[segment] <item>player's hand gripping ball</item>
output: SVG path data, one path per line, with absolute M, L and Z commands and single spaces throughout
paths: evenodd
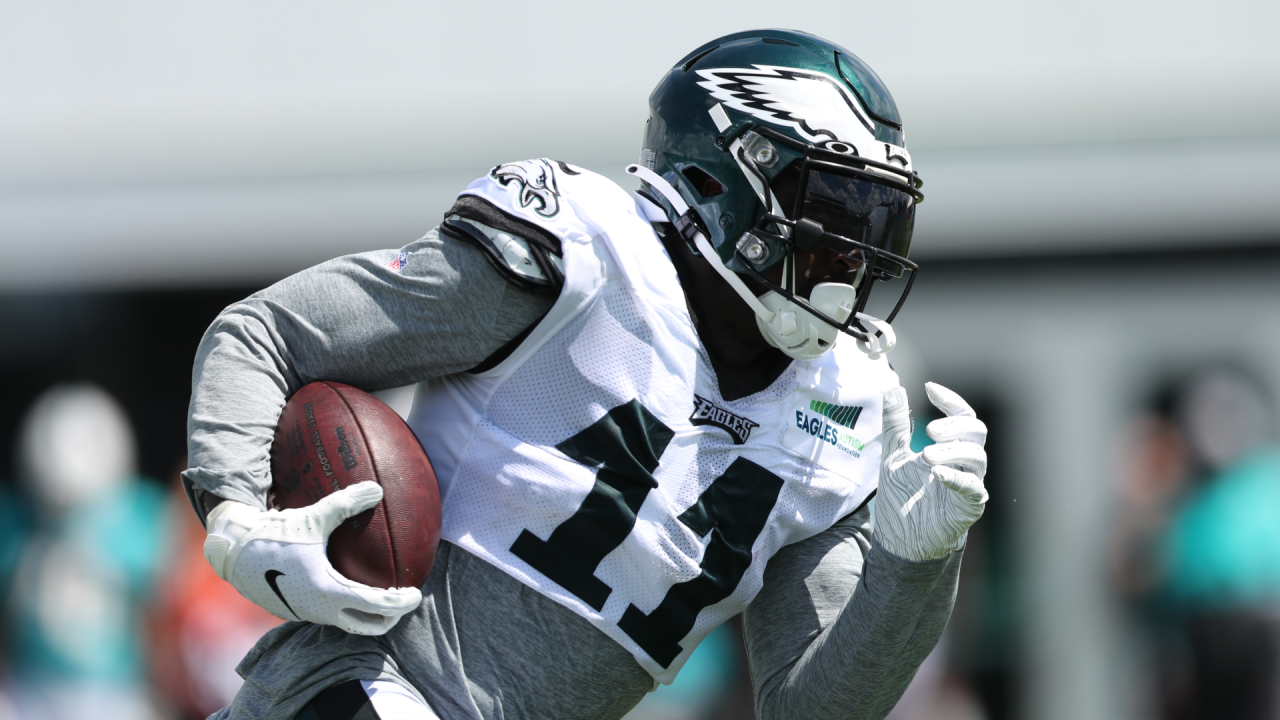
M 222 502 L 209 514 L 205 554 L 216 571 L 249 599 L 280 617 L 334 625 L 352 633 L 371 635 L 384 633 L 421 602 L 420 587 L 430 572 L 440 533 L 440 500 L 434 472 L 415 436 L 393 410 L 365 392 L 338 383 L 318 382 L 303 387 L 285 404 L 272 448 L 272 509 L 265 512 L 240 503 Z
M 881 478 L 875 510 L 875 535 L 885 549 L 903 558 L 917 562 L 938 559 L 961 547 L 968 528 L 982 515 L 988 495 L 983 482 L 987 466 L 987 459 L 984 447 L 987 429 L 967 403 L 956 393 L 936 383 L 925 383 L 930 401 L 947 416 L 932 422 L 925 429 L 934 443 L 919 454 L 910 451 L 911 422 L 905 389 L 898 387 L 884 394 L 884 434 Z

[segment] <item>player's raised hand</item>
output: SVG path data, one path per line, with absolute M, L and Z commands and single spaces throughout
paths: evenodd
M 295 509 L 262 511 L 238 502 L 224 501 L 211 511 L 208 518 L 209 533 L 204 546 L 204 555 L 218 575 L 232 584 L 243 596 L 281 618 L 333 625 L 353 634 L 378 635 L 390 630 L 403 615 L 418 607 L 422 598 L 419 588 L 375 588 L 355 582 L 335 571 L 326 554 L 326 539 L 345 520 L 378 504 L 384 490 L 374 482 L 357 483 L 325 497 L 313 505 Z
M 967 529 L 981 516 L 988 497 L 983 481 L 988 463 L 984 447 L 987 430 L 969 405 L 956 393 L 936 383 L 925 383 L 930 400 L 946 417 L 931 422 L 925 430 L 935 443 L 920 453 L 910 451 L 911 422 L 905 389 L 898 387 L 885 393 L 882 469 L 875 513 L 875 536 L 884 548 L 901 557 L 917 562 L 941 558 L 961 546 Z

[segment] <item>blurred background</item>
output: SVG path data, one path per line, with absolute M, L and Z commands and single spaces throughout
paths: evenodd
M 897 327 L 903 345 L 893 353 L 921 422 L 930 418 L 919 384 L 935 379 L 966 395 L 991 426 L 990 506 L 970 537 L 954 620 L 892 718 L 1017 719 L 1280 718 L 1280 483 L 1275 394 L 1280 384 L 1280 42 L 1280 4 L 1258 1 L 836 2 L 454 3 L 59 1 L 0 3 L 0 377 L 9 378 L 0 400 L 0 718 L 199 718 L 225 703 L 238 685 L 233 664 L 274 620 L 240 600 L 199 558 L 202 533 L 173 480 L 185 463 L 185 411 L 194 346 L 221 307 L 298 269 L 339 254 L 404 245 L 435 225 L 460 189 L 498 162 L 547 155 L 618 178 L 637 155 L 650 89 L 674 62 L 707 39 L 744 28 L 778 26 L 814 31 L 851 49 L 880 73 L 896 97 L 925 189 L 912 254 L 923 270 Z M 711 636 L 675 685 L 648 696 L 633 718 L 751 719 L 750 689 L 736 625 Z

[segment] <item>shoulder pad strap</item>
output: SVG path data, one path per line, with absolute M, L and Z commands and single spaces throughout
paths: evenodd
M 564 282 L 563 261 L 558 252 L 552 255 L 545 247 L 525 238 L 455 214 L 449 214 L 441 226 L 441 231 L 448 236 L 471 244 L 481 249 L 492 265 L 513 284 L 527 291 L 548 294 L 558 294 Z

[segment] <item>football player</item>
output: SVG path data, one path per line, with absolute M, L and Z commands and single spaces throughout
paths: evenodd
M 705 44 L 674 65 L 653 93 L 634 194 L 585 169 L 547 158 L 499 165 L 463 191 L 439 227 L 403 249 L 346 256 L 299 273 L 223 311 L 198 349 L 191 406 L 188 490 L 210 533 L 204 551 L 217 572 L 250 599 L 290 622 L 267 634 L 238 667 L 246 684 L 220 718 L 619 718 L 659 683 L 671 682 L 702 637 L 741 612 L 760 718 L 881 718 L 892 707 L 949 619 L 965 532 L 984 510 L 985 427 L 959 395 L 930 383 L 927 394 L 945 416 L 927 427 L 936 444 L 913 454 L 906 396 L 886 358 L 895 341 L 890 321 L 865 312 L 876 283 L 915 272 L 907 256 L 920 191 L 893 98 L 869 67 L 847 50 L 809 34 L 772 30 L 733 34 Z M 320 378 L 372 389 L 419 383 L 410 422 L 436 468 L 443 499 L 443 541 L 424 587 L 385 590 L 359 585 L 337 574 L 325 559 L 324 539 L 341 520 L 378 503 L 377 485 L 353 485 L 306 509 L 268 511 L 269 450 L 280 409 L 293 390 Z

